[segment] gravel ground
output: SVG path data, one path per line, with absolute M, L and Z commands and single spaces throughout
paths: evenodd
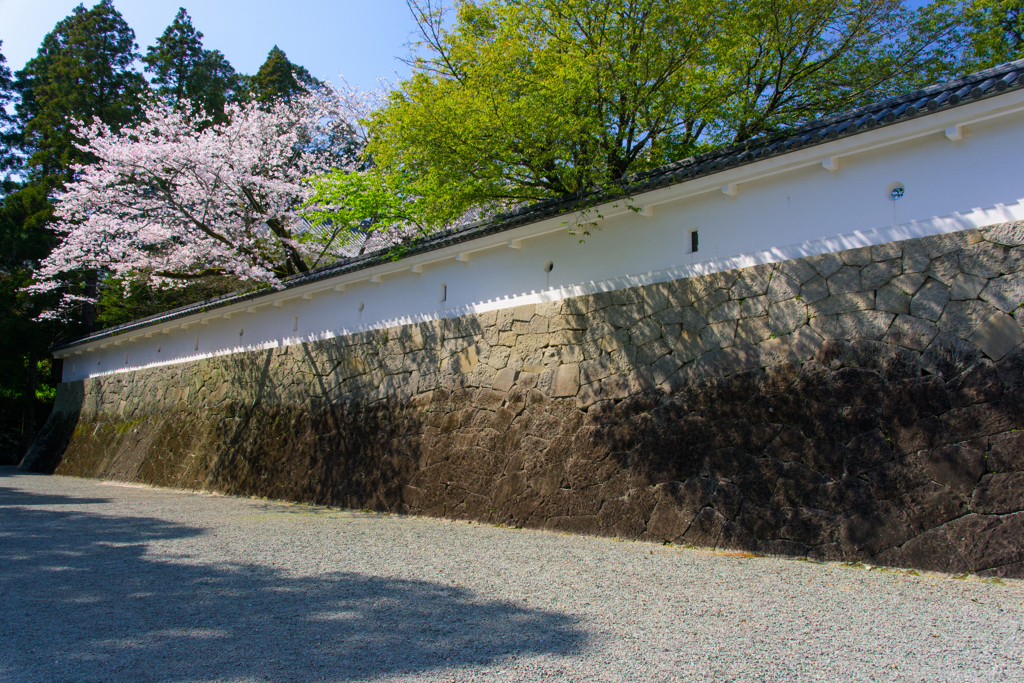
M 382 515 L 19 473 L 0 467 L 0 680 L 7 681 L 726 681 L 1024 681 L 1024 582 L 1003 583 L 728 554 L 435 520 Z

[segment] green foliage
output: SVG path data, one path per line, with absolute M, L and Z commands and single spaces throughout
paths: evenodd
M 147 316 L 154 315 L 182 306 L 242 290 L 251 286 L 226 277 L 208 277 L 192 282 L 181 288 L 154 287 L 140 282 L 127 282 L 112 278 L 103 279 L 99 287 L 99 302 L 97 306 L 97 327 L 102 329 L 130 322 Z
M 55 303 L 43 297 L 29 297 L 20 290 L 30 282 L 33 269 L 54 245 L 54 234 L 43 226 L 50 213 L 46 184 L 37 184 L 26 187 L 15 188 L 0 199 L 0 463 L 14 464 L 27 447 L 37 425 L 37 417 L 45 417 L 56 384 L 59 380 L 59 363 L 52 363 L 47 350 L 56 339 L 81 333 L 81 327 L 38 322 L 34 319 L 49 305 Z
M 134 34 L 108 0 L 104 0 L 89 10 L 80 5 L 45 37 L 36 56 L 17 73 L 13 88 L 17 97 L 15 125 L 2 131 L 0 155 L 6 160 L 24 154 L 28 160 L 19 180 L 7 178 L 0 199 L 0 393 L 3 404 L 0 408 L 0 458 L 9 460 L 23 452 L 37 427 L 36 415 L 46 409 L 40 400 L 52 400 L 54 384 L 59 380 L 59 364 L 50 363 L 48 349 L 56 341 L 82 335 L 89 327 L 89 310 L 78 324 L 41 323 L 35 318 L 54 303 L 49 296 L 27 296 L 21 289 L 30 283 L 33 271 L 55 245 L 55 234 L 46 226 L 53 214 L 49 196 L 74 174 L 73 164 L 89 162 L 89 158 L 74 145 L 74 121 L 97 117 L 116 128 L 136 117 L 146 81 L 132 67 L 137 56 Z M 0 104 L 10 104 L 9 71 L 0 63 Z M 88 293 L 96 276 L 84 272 L 77 287 Z
M 134 119 L 140 111 L 140 97 L 146 87 L 143 77 L 133 69 L 133 63 L 138 57 L 134 34 L 109 0 L 102 1 L 87 11 L 81 4 L 45 37 L 36 57 L 32 58 L 17 75 L 16 87 L 22 98 L 16 109 L 24 126 L 25 144 L 30 149 L 29 164 L 33 177 L 53 175 L 69 178 L 71 164 L 90 161 L 83 152 L 73 145 L 75 120 L 86 120 L 96 117 L 115 128 Z
M 738 143 L 779 132 L 787 127 L 863 105 L 955 75 L 960 65 L 949 58 L 951 45 L 960 38 L 957 29 L 963 24 L 959 5 L 951 0 L 939 0 L 919 10 L 911 10 L 904 0 L 752 0 L 728 4 L 722 27 L 735 41 L 722 47 L 715 58 L 716 70 L 724 79 L 715 97 L 716 103 L 701 114 L 700 123 L 717 143 Z
M 300 94 L 307 88 L 318 86 L 322 83 L 316 79 L 302 66 L 292 63 L 276 44 L 270 51 L 266 60 L 255 75 L 248 79 L 248 95 L 262 103 L 269 103 L 279 100 L 289 101 L 292 97 Z
M 324 261 L 325 257 L 342 253 L 363 252 L 365 241 L 372 234 L 403 232 L 399 238 L 410 239 L 407 227 L 417 225 L 418 199 L 398 183 L 402 176 L 383 174 L 373 169 L 363 172 L 348 172 L 340 169 L 308 180 L 313 190 L 305 205 L 304 215 L 314 228 L 300 237 L 300 241 L 316 247 L 319 252 L 315 265 Z
M 967 59 L 972 69 L 983 69 L 1003 63 L 1024 58 L 1024 0 L 974 0 L 968 7 L 969 27 L 968 41 L 969 45 Z
M 387 171 L 407 173 L 424 201 L 425 220 L 435 223 L 449 220 L 475 205 L 499 207 L 582 190 L 618 180 L 629 173 L 663 163 L 657 145 L 667 136 L 685 131 L 684 112 L 701 108 L 688 84 L 710 82 L 705 46 L 715 35 L 713 16 L 699 0 L 680 1 L 562 0 L 523 3 L 496 1 L 458 3 L 454 25 L 448 30 L 443 12 L 428 4 L 415 5 L 422 32 L 421 53 L 413 63 L 414 73 L 370 121 L 370 149 L 376 162 Z
M 195 29 L 185 8 L 180 8 L 172 23 L 157 40 L 155 45 L 147 48 L 147 54 L 142 58 L 146 65 L 146 69 L 151 75 L 156 94 L 173 104 L 187 101 L 192 103 L 193 110 L 204 112 L 216 121 L 222 121 L 224 105 L 235 98 L 241 87 L 241 79 L 220 51 L 204 49 L 201 41 L 203 34 Z
M 12 76 L 10 69 L 7 65 L 5 56 L 0 51 L 0 197 L 10 189 L 8 178 L 8 173 L 18 167 L 19 160 L 16 151 L 19 136 L 14 119 L 8 111 L 15 99 Z M 2 41 L 0 41 L 0 49 L 2 49 Z
M 927 81 L 953 68 L 943 52 L 956 37 L 959 16 L 954 0 L 940 0 L 921 10 L 910 10 L 903 0 L 674 0 L 463 0 L 455 2 L 453 18 L 429 0 L 408 0 L 421 28 L 412 74 L 368 122 L 371 156 L 384 173 L 408 176 L 407 185 L 422 198 L 418 208 L 422 223 L 440 227 L 474 207 L 489 211 L 592 188 L 611 189 L 628 176 L 721 144 L 742 142 L 818 116 L 830 114 Z

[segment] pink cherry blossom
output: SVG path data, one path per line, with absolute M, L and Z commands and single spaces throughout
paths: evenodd
M 82 149 L 95 155 L 97 163 L 75 167 L 76 179 L 55 197 L 55 230 L 63 237 L 59 246 L 43 261 L 29 292 L 42 292 L 63 288 L 67 274 L 88 269 L 129 281 L 179 287 L 202 275 L 219 274 L 242 280 L 279 286 L 282 278 L 310 268 L 310 254 L 324 252 L 296 238 L 305 225 L 299 212 L 311 189 L 302 179 L 338 167 L 349 168 L 361 145 L 354 115 L 370 101 L 352 89 L 338 90 L 328 87 L 268 108 L 252 104 L 227 106 L 228 123 L 214 124 L 162 104 L 150 104 L 141 123 L 115 132 L 99 121 L 83 124 L 77 130 Z M 62 305 L 48 316 L 56 317 L 83 297 L 66 295 Z

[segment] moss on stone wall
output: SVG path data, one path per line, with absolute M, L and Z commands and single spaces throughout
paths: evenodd
M 136 372 L 62 386 L 55 411 L 22 466 L 28 469 L 566 531 L 827 559 L 1024 576 L 1024 431 L 1024 334 L 1020 326 L 1024 296 L 1024 224 L 1009 225 L 817 256 L 690 279 Z

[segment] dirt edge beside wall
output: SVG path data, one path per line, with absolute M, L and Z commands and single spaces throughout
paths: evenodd
M 660 284 L 111 376 L 61 385 L 55 410 L 20 467 L 25 469 L 592 534 L 944 571 L 1024 577 L 1024 431 L 1024 276 L 1024 224 L 1015 223 L 748 268 Z

